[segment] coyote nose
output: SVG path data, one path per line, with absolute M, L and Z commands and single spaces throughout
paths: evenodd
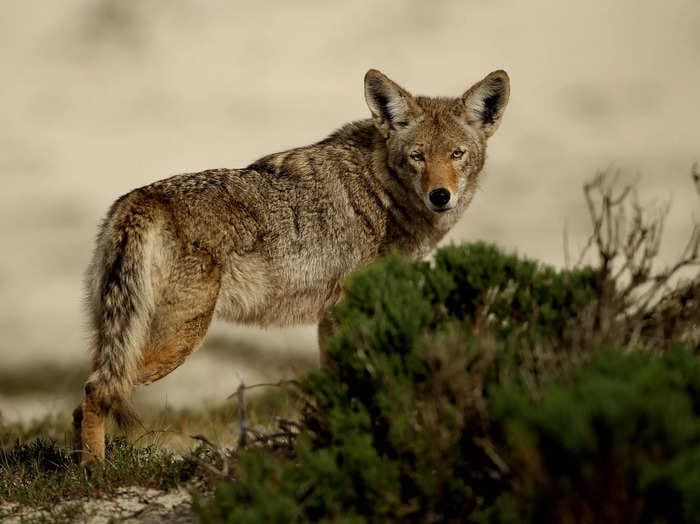
M 451 197 L 450 191 L 445 188 L 439 188 L 434 190 L 429 193 L 429 199 L 431 203 L 437 207 L 442 207 L 448 203 Z

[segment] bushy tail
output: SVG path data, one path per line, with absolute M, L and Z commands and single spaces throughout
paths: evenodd
M 149 208 L 144 204 L 120 201 L 115 204 L 101 230 L 91 271 L 90 295 L 95 334 L 93 364 L 95 370 L 89 378 L 86 388 L 95 393 L 120 426 L 133 425 L 137 420 L 129 399 L 148 334 L 149 324 L 153 309 L 153 294 L 148 270 L 149 262 L 149 246 L 154 229 L 154 225 Z

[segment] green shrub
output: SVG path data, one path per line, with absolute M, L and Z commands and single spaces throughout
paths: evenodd
M 545 336 L 561 336 L 572 319 L 598 296 L 600 284 L 596 272 L 591 268 L 569 271 L 556 271 L 552 268 L 517 256 L 504 254 L 493 245 L 481 243 L 453 246 L 441 249 L 436 253 L 434 270 L 435 280 L 442 282 L 442 296 L 449 315 L 459 318 L 471 319 L 488 303 L 489 312 L 495 316 L 500 333 L 506 333 L 516 327 L 525 327 Z
M 329 347 L 329 367 L 304 379 L 300 386 L 308 401 L 305 420 L 307 431 L 299 440 L 293 460 L 282 460 L 255 449 L 242 453 L 238 481 L 219 485 L 213 498 L 198 505 L 205 522 L 666 522 L 692 522 L 697 515 L 699 425 L 700 379 L 696 357 L 680 347 L 656 357 L 640 351 L 628 352 L 612 349 L 584 355 L 569 334 L 576 329 L 581 314 L 601 296 L 599 277 L 595 270 L 556 271 L 481 243 L 439 250 L 432 265 L 391 256 L 357 274 L 346 286 L 346 298 L 334 311 L 340 326 Z M 673 500 L 674 510 L 662 503 Z
M 490 404 L 492 418 L 502 426 L 507 437 L 502 448 L 517 477 L 518 489 L 504 497 L 516 499 L 520 522 L 700 522 L 700 476 L 695 468 L 700 457 L 700 420 L 697 409 L 700 398 L 700 362 L 687 349 L 675 348 L 659 358 L 640 352 L 601 351 L 567 383 L 549 386 L 538 400 L 534 400 L 520 387 L 511 385 L 493 389 Z

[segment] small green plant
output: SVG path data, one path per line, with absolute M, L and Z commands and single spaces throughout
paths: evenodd
M 153 447 L 137 447 L 122 438 L 108 440 L 109 461 L 92 465 L 88 468 L 75 463 L 70 451 L 58 445 L 55 440 L 37 439 L 26 442 L 17 442 L 14 446 L 0 450 L 0 491 L 4 502 L 14 502 L 22 505 L 47 508 L 71 498 L 114 494 L 116 489 L 125 486 L 139 486 L 166 489 L 179 485 L 195 477 L 196 466 L 164 450 Z

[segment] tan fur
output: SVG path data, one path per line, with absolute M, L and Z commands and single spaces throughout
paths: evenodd
M 113 205 L 102 226 L 87 280 L 88 302 L 93 332 L 93 372 L 86 383 L 84 400 L 74 413 L 75 444 L 84 461 L 104 458 L 104 417 L 110 412 L 123 421 L 133 419 L 128 400 L 132 387 L 157 381 L 180 365 L 201 342 L 214 314 L 231 321 L 262 326 L 319 323 L 319 341 L 323 350 L 335 327 L 328 309 L 342 297 L 342 283 L 352 272 L 392 249 L 416 258 L 430 251 L 460 217 L 473 197 L 485 159 L 486 141 L 498 125 L 509 96 L 508 77 L 503 71 L 494 72 L 457 99 L 416 97 L 373 69 L 365 76 L 365 96 L 373 118 L 347 125 L 316 144 L 267 156 L 242 169 L 220 169 L 175 176 L 129 192 Z M 449 192 L 449 201 L 436 207 L 430 193 L 439 188 Z
M 438 161 L 430 168 L 426 167 L 421 176 L 421 189 L 424 194 L 428 194 L 433 190 L 443 187 L 448 189 L 452 193 L 456 193 L 458 185 L 459 178 L 458 174 L 450 162 Z

